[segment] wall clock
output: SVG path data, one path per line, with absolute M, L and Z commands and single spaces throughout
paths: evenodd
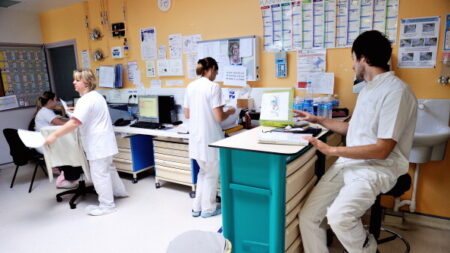
M 158 0 L 158 6 L 160 10 L 164 11 L 168 11 L 170 8 L 171 4 L 171 0 Z

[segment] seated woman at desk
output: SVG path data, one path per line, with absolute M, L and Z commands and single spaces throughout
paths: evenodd
M 120 178 L 112 160 L 112 156 L 118 153 L 117 145 L 113 129 L 111 120 L 106 102 L 102 95 L 95 91 L 96 85 L 96 81 L 94 73 L 89 69 L 80 69 L 74 71 L 74 87 L 81 97 L 78 101 L 71 119 L 60 128 L 48 136 L 44 145 L 49 145 L 54 143 L 58 137 L 60 137 L 79 128 L 82 145 L 89 163 L 92 180 L 96 191 L 98 195 L 99 206 L 91 205 L 86 208 L 87 214 L 95 216 L 108 214 L 115 211 L 114 197 L 127 197 L 128 195 L 123 183 Z
M 213 82 L 218 72 L 218 65 L 215 59 L 208 57 L 198 61 L 196 73 L 202 77 L 190 83 L 186 89 L 184 101 L 184 111 L 185 117 L 196 124 L 190 124 L 189 149 L 189 156 L 197 161 L 200 168 L 197 181 L 196 196 L 193 203 L 192 216 L 196 217 L 201 216 L 205 218 L 217 215 L 221 213 L 220 207 L 217 207 L 215 202 L 218 179 L 219 175 L 218 158 L 218 149 L 208 147 L 208 144 L 224 138 L 224 134 L 219 123 L 223 121 L 235 112 L 235 107 L 230 107 L 226 112 L 222 111 L 225 104 L 219 84 Z
M 40 131 L 43 127 L 52 126 L 63 125 L 68 121 L 55 114 L 54 110 L 57 104 L 57 99 L 55 93 L 49 91 L 45 91 L 36 101 L 36 113 L 34 119 L 35 130 Z M 80 172 L 77 170 L 66 169 L 66 170 L 60 172 L 58 168 L 52 168 L 56 174 L 60 174 L 56 180 L 56 187 L 62 189 L 75 188 L 78 184 L 77 180 L 78 180 L 80 176 Z M 36 149 L 38 152 L 43 153 L 42 147 Z

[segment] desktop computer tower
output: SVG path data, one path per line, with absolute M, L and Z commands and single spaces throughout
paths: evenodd
M 158 96 L 158 107 L 159 119 L 159 123 L 168 123 L 170 124 L 175 122 L 178 121 L 176 106 L 174 96 Z

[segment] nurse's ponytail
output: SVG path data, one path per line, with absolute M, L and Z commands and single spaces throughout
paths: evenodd
M 204 74 L 210 69 L 212 69 L 219 70 L 217 62 L 214 58 L 210 57 L 205 57 L 207 58 L 200 59 L 198 62 L 196 70 L 196 74 L 200 76 L 204 76 Z
M 38 111 L 48 103 L 48 101 L 54 99 L 56 95 L 55 94 L 55 93 L 49 91 L 45 91 L 36 101 L 36 110 L 35 115 L 36 115 Z

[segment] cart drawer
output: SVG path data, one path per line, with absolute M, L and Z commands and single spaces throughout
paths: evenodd
M 191 171 L 191 168 L 190 164 L 186 164 L 174 162 L 157 159 L 155 159 L 156 166 L 157 165 L 158 165 L 170 168 L 174 168 L 184 170 Z
M 182 182 L 189 184 L 193 181 L 192 180 L 191 172 L 186 170 L 174 169 L 158 165 L 156 165 L 156 175 L 157 177 L 166 178 L 170 181 L 171 180 Z
M 299 223 L 298 219 L 299 218 L 295 219 L 287 226 L 285 233 L 285 250 L 287 250 L 289 246 L 293 243 L 295 239 L 299 237 L 300 233 L 299 228 Z
M 307 152 L 296 159 L 287 164 L 286 169 L 286 177 L 287 177 L 296 171 L 300 168 L 314 156 L 316 152 L 316 148 L 312 148 L 307 151 Z
M 133 171 L 133 166 L 132 161 L 123 159 L 115 158 L 113 158 L 113 161 L 115 165 L 118 170 Z
M 115 155 L 114 154 L 114 158 L 124 159 L 126 160 L 130 160 L 131 162 L 132 158 L 131 151 L 132 150 L 128 149 L 119 148 L 119 153 Z
M 316 155 L 313 158 L 309 160 L 306 164 L 294 173 L 288 177 L 286 179 L 286 201 L 288 201 L 307 184 L 311 179 L 314 175 L 315 171 L 315 163 L 317 159 Z
M 188 151 L 189 149 L 187 144 L 179 143 L 167 142 L 154 140 L 153 143 L 155 147 L 167 148 L 170 149 L 183 150 Z
M 158 153 L 155 153 L 155 159 L 157 159 L 167 161 L 180 163 L 185 164 L 190 166 L 191 164 L 191 159 L 186 157 L 175 156 L 171 155 L 166 155 Z
M 129 149 L 131 148 L 130 139 L 131 138 L 116 137 L 117 146 L 120 148 Z
M 290 200 L 286 203 L 285 212 L 286 214 L 290 213 L 293 209 L 301 203 L 313 188 L 318 177 L 314 176 L 302 190 L 298 193 Z
M 167 155 L 171 155 L 185 157 L 189 158 L 189 153 L 188 151 L 180 150 L 170 149 L 158 147 L 154 147 L 154 148 L 155 153 L 158 153 Z

